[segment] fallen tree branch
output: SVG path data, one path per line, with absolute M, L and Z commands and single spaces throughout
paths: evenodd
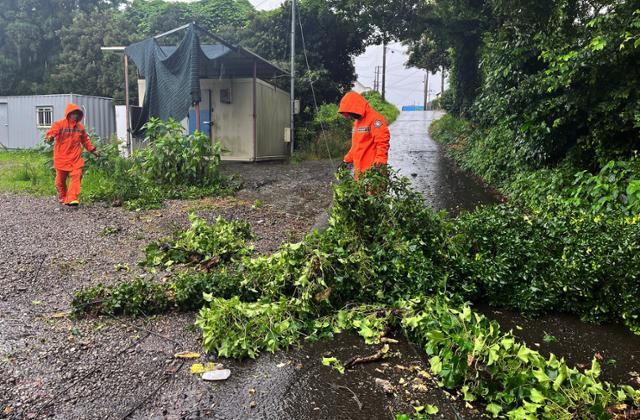
M 388 352 L 389 348 L 388 344 L 386 344 L 374 354 L 369 356 L 357 356 L 353 357 L 347 361 L 344 365 L 345 368 L 350 369 L 354 367 L 355 365 L 360 364 L 369 363 L 379 361 L 385 357 Z

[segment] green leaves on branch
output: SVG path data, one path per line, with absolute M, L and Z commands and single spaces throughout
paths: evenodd
M 228 221 L 219 216 L 212 225 L 202 218 L 192 213 L 189 216 L 191 227 L 172 238 L 151 242 L 145 250 L 145 260 L 141 262 L 142 266 L 151 268 L 155 267 L 168 268 L 176 264 L 203 264 L 209 269 L 220 264 L 228 263 L 233 259 L 237 259 L 250 255 L 253 249 L 248 243 L 253 237 L 249 224 L 245 221 Z
M 209 294 L 204 297 L 210 304 L 200 310 L 195 324 L 203 331 L 203 345 L 206 351 L 216 353 L 222 357 L 242 358 L 247 357 L 254 358 L 263 350 L 271 352 L 286 348 L 299 341 L 302 327 L 302 322 L 298 320 L 299 315 L 296 307 L 283 298 L 277 301 L 242 302 L 237 296 L 230 299 L 215 298 Z
M 146 249 L 146 258 L 140 265 L 153 268 L 170 268 L 177 264 L 199 264 L 206 272 L 188 271 L 178 273 L 170 283 L 153 283 L 140 279 L 111 286 L 99 285 L 76 292 L 72 304 L 75 315 L 90 314 L 105 314 L 112 315 L 121 314 L 143 316 L 164 312 L 172 309 L 185 310 L 196 310 L 205 304 L 204 294 L 214 293 L 218 296 L 229 297 L 239 295 L 241 277 L 218 265 L 232 262 L 250 254 L 252 249 L 246 242 L 252 238 L 247 222 L 241 221 L 229 221 L 219 218 L 211 226 L 202 219 L 192 214 L 190 218 L 192 226 L 175 238 L 161 242 L 152 242 Z
M 423 206 L 421 197 L 408 188 L 407 180 L 392 176 L 384 182 L 381 174 L 373 170 L 355 181 L 345 172 L 339 173 L 334 192 L 334 206 L 327 231 L 310 233 L 301 243 L 283 245 L 276 254 L 251 258 L 241 247 L 244 229 L 237 230 L 238 243 L 228 222 L 219 221 L 210 226 L 194 216 L 191 229 L 162 250 L 169 256 L 174 249 L 196 251 L 197 258 L 227 252 L 225 263 L 213 266 L 210 272 L 183 272 L 169 285 L 153 285 L 139 281 L 107 288 L 102 286 L 77 293 L 73 303 L 76 312 L 149 314 L 174 307 L 186 310 L 201 307 L 195 324 L 202 330 L 204 348 L 221 356 L 252 359 L 264 351 L 275 352 L 305 339 L 324 338 L 345 330 L 357 331 L 369 343 L 376 343 L 387 329 L 400 328 L 427 351 L 432 371 L 447 388 L 460 388 L 465 400 L 482 405 L 490 415 L 520 418 L 569 418 L 575 414 L 604 418 L 616 404 L 640 405 L 640 394 L 628 386 L 614 387 L 598 380 L 599 366 L 596 361 L 588 371 L 580 372 L 552 356 L 546 359 L 467 306 L 459 304 L 461 297 L 483 300 L 535 314 L 560 308 L 594 319 L 617 319 L 638 326 L 637 256 L 638 218 L 604 224 L 587 213 L 546 214 L 526 213 L 513 207 L 496 205 L 449 221 Z M 602 231 L 610 232 L 612 240 L 602 241 Z M 324 363 L 339 367 L 331 358 Z M 630 242 L 620 245 L 619 238 L 626 238 Z M 445 289 L 452 297 L 440 295 Z M 218 243 L 209 249 L 207 243 Z
M 431 371 L 440 376 L 444 385 L 449 388 L 461 388 L 465 401 L 476 401 L 485 407 L 486 411 L 495 417 L 504 415 L 516 419 L 540 419 L 607 418 L 611 415 L 607 410 L 619 404 L 640 405 L 640 392 L 629 386 L 615 386 L 599 381 L 600 368 L 597 360 L 593 359 L 591 368 L 582 372 L 568 366 L 563 359 L 558 360 L 553 353 L 547 360 L 536 351 L 519 342 L 509 333 L 502 333 L 498 324 L 473 311 L 466 305 L 459 307 L 443 297 L 421 298 L 399 304 L 405 308 L 406 314 L 402 321 L 402 326 L 412 340 L 422 345 L 430 357 Z

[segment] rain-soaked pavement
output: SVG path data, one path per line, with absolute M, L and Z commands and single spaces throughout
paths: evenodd
M 495 198 L 478 182 L 462 172 L 448 159 L 444 155 L 439 146 L 428 134 L 428 126 L 444 114 L 440 111 L 416 111 L 414 112 L 402 112 L 397 119 L 391 126 L 391 145 L 389 155 L 389 163 L 394 169 L 399 170 L 400 174 L 410 178 L 415 189 L 423 194 L 428 204 L 432 206 L 436 211 L 445 210 L 452 214 L 456 214 L 461 210 L 470 210 L 481 204 L 495 203 Z
M 165 209 L 138 214 L 86 206 L 71 214 L 59 213 L 53 200 L 9 195 L 0 204 L 0 226 L 5 240 L 10 233 L 14 239 L 10 246 L 0 244 L 0 262 L 7 260 L 5 273 L 0 267 L 0 289 L 0 414 L 0 418 L 89 418 L 191 419 L 200 418 L 233 419 L 393 419 L 396 412 L 411 412 L 416 405 L 433 404 L 439 408 L 438 419 L 476 419 L 480 415 L 421 375 L 427 368 L 425 353 L 398 336 L 398 344 L 391 344 L 388 358 L 380 362 L 359 365 L 342 375 L 321 363 L 323 357 L 336 357 L 341 360 L 374 354 L 381 346 L 369 346 L 352 334 L 341 334 L 331 341 L 304 343 L 287 351 L 263 355 L 254 361 L 221 360 L 206 354 L 194 362 L 219 361 L 233 372 L 227 381 L 210 384 L 189 372 L 191 361 L 181 364 L 172 357 L 175 352 L 201 349 L 200 335 L 193 325 L 195 313 L 167 314 L 143 320 L 98 318 L 77 320 L 50 316 L 68 308 L 69 294 L 81 284 L 119 281 L 111 273 L 115 264 L 127 261 L 133 270 L 142 245 L 159 228 L 169 231 L 186 222 L 186 214 L 177 202 Z M 211 219 L 219 214 L 249 219 L 261 238 L 261 245 L 266 253 L 287 234 L 285 227 L 303 231 L 310 228 L 320 208 L 329 204 L 333 169 L 328 162 L 304 162 L 298 166 L 276 163 L 232 166 L 236 173 L 244 174 L 246 187 L 235 199 L 194 204 L 199 213 Z M 640 370 L 640 339 L 619 326 L 594 326 L 565 315 L 549 316 L 539 320 L 528 320 L 519 315 L 480 306 L 480 311 L 499 321 L 505 330 L 511 329 L 531 347 L 567 358 L 572 364 L 588 366 L 592 357 L 602 358 L 603 379 L 640 386 L 637 374 Z M 413 180 L 414 186 L 436 210 L 447 209 L 452 213 L 495 201 L 481 185 L 455 168 L 427 133 L 429 123 L 440 115 L 436 112 L 406 112 L 392 126 L 391 164 Z M 51 224 L 62 232 L 82 226 L 87 246 L 65 236 L 52 238 Z M 57 255 L 61 261 L 39 262 L 30 257 L 41 252 Z M 103 237 L 98 232 L 110 225 L 122 227 L 122 234 Z M 376 379 L 389 381 L 395 391 L 388 395 L 376 383 Z M 25 236 L 39 241 L 37 252 L 18 239 Z M 262 201 L 262 206 L 251 206 L 255 199 Z M 553 336 L 556 341 L 546 342 L 544 336 Z

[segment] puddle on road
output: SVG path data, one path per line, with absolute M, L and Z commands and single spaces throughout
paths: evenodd
M 418 111 L 416 112 L 403 112 L 391 126 L 391 146 L 389 154 L 389 161 L 390 165 L 412 181 L 413 187 L 423 195 L 427 203 L 437 211 L 446 210 L 454 216 L 463 210 L 471 210 L 479 205 L 493 203 L 497 201 L 480 183 L 456 168 L 454 164 L 444 156 L 439 145 L 428 135 L 428 128 L 431 122 L 443 115 L 440 111 Z
M 551 352 L 559 357 L 563 357 L 568 361 L 570 366 L 574 366 L 590 368 L 593 357 L 598 357 L 602 370 L 601 379 L 618 384 L 629 384 L 640 389 L 637 375 L 640 371 L 640 335 L 635 335 L 622 325 L 599 325 L 587 323 L 574 316 L 562 314 L 551 314 L 538 319 L 528 319 L 517 313 L 500 310 L 483 305 L 479 305 L 476 309 L 491 319 L 498 321 L 503 331 L 513 330 L 514 335 L 526 342 L 529 347 L 537 350 L 547 357 Z M 549 342 L 544 340 L 546 335 Z

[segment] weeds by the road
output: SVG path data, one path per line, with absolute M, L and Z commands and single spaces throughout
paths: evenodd
M 51 158 L 50 154 L 31 150 L 29 151 L 0 151 L 0 191 L 17 192 L 25 191 L 37 195 L 53 195 L 55 192 L 54 182 L 55 175 L 51 167 Z

